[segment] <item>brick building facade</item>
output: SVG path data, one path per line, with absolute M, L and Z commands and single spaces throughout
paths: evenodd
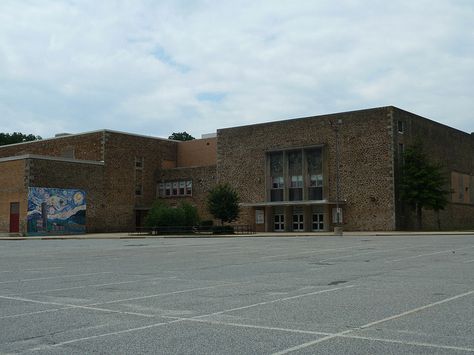
M 448 207 L 440 213 L 441 227 L 445 229 L 459 229 L 474 228 L 474 136 L 391 106 L 386 107 L 222 129 L 218 130 L 216 137 L 183 142 L 106 130 L 58 137 L 39 141 L 16 144 L 0 147 L 0 232 L 28 233 L 27 217 L 33 214 L 29 192 L 33 188 L 78 189 L 86 194 L 86 228 L 87 232 L 128 231 L 143 223 L 143 219 L 154 200 L 161 198 L 173 205 L 185 200 L 197 206 L 202 218 L 210 219 L 205 207 L 208 191 L 218 183 L 227 182 L 238 191 L 242 205 L 239 223 L 252 225 L 257 231 L 331 231 L 339 217 L 346 230 L 393 230 L 414 229 L 415 215 L 400 200 L 398 188 L 401 151 L 420 139 L 431 161 L 441 164 L 450 183 L 447 187 L 452 193 Z M 424 211 L 424 229 L 437 229 L 438 216 L 430 211 Z

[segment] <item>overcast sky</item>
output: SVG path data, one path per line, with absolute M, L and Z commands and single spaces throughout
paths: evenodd
M 140 0 L 0 0 L 0 132 L 20 131 L 50 137 L 59 132 L 75 133 L 105 128 L 164 137 L 175 131 L 187 131 L 196 137 L 226 127 L 381 106 L 393 105 L 468 132 L 474 131 L 474 0 L 468 0 L 363 0 L 260 1 Z

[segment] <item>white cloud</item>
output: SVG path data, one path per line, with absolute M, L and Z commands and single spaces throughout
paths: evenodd
M 77 132 L 105 128 L 165 136 L 174 131 L 187 131 L 196 136 L 222 127 L 386 105 L 394 105 L 466 131 L 474 131 L 472 89 L 474 74 L 474 5 L 469 1 L 362 1 L 237 1 L 233 2 L 201 1 L 84 1 L 34 0 L 28 1 L 2 0 L 0 7 L 0 132 L 17 130 L 48 136 L 60 131 Z

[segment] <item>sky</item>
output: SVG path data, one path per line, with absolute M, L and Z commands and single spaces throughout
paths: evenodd
M 474 132 L 474 1 L 470 0 L 310 0 L 250 0 L 219 1 L 201 0 L 0 0 L 0 132 L 16 131 L 50 137 L 63 132 L 76 133 L 101 129 L 109 129 L 162 137 L 178 132 L 186 131 L 196 137 L 227 127 L 391 105 L 395 106 L 467 132 Z

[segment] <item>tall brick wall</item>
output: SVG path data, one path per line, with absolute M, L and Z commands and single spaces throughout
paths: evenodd
M 381 108 L 283 121 L 218 130 L 217 163 L 217 182 L 228 182 L 237 189 L 243 202 L 252 203 L 265 201 L 265 170 L 266 152 L 271 150 L 297 148 L 318 145 L 324 145 L 326 160 L 325 177 L 329 187 L 327 197 L 334 202 L 336 198 L 336 183 L 335 132 L 331 125 L 341 118 L 340 135 L 340 174 L 341 198 L 348 200 L 344 208 L 346 228 L 352 230 L 393 230 L 395 226 L 393 178 L 393 158 L 391 107 Z M 242 216 L 251 215 L 247 210 Z M 251 223 L 251 219 L 243 222 Z
M 195 140 L 179 142 L 178 145 L 177 167 L 186 167 L 209 166 L 216 165 L 217 155 L 217 138 L 206 138 L 204 139 L 195 139 Z
M 26 171 L 25 160 L 14 160 L 12 161 L 8 161 L 0 162 L 0 233 L 8 233 L 10 229 L 10 203 L 15 202 L 20 202 L 20 233 L 26 233 L 26 222 L 27 202 Z
M 105 195 L 104 202 L 108 207 L 105 219 L 108 231 L 114 231 L 133 230 L 135 226 L 135 215 L 134 208 L 149 208 L 156 198 L 156 178 L 162 168 L 163 161 L 176 161 L 177 142 L 161 139 L 124 134 L 116 132 L 107 132 L 105 137 L 104 152 L 105 163 L 104 172 Z M 135 196 L 135 183 L 138 175 L 141 175 L 143 186 L 142 196 Z M 135 162 L 136 157 L 143 158 L 143 165 L 142 169 L 136 169 Z
M 395 128 L 398 121 L 403 121 L 405 130 L 402 134 L 396 133 L 394 143 L 397 148 L 401 142 L 406 148 L 420 140 L 430 161 L 441 165 L 447 181 L 446 189 L 451 190 L 451 173 L 455 172 L 474 176 L 474 136 L 400 109 L 393 108 L 394 115 L 393 122 Z M 474 203 L 452 203 L 451 195 L 447 195 L 450 202 L 444 211 L 440 211 L 441 229 L 474 229 Z M 399 198 L 397 198 L 397 224 L 400 229 L 414 229 L 416 224 L 416 218 L 413 211 L 402 204 Z M 429 230 L 438 229 L 438 216 L 433 211 L 427 210 L 423 212 L 423 228 Z M 398 189 L 399 182 L 397 173 L 397 181 L 395 185 Z
M 209 166 L 190 168 L 183 168 L 167 169 L 160 171 L 158 178 L 158 182 L 162 182 L 180 180 L 192 180 L 193 185 L 192 197 L 181 197 L 163 198 L 162 200 L 172 205 L 178 205 L 181 201 L 186 201 L 197 207 L 201 220 L 212 220 L 213 218 L 207 210 L 206 202 L 209 191 L 216 185 L 216 166 Z
M 98 132 L 94 132 L 67 136 L 17 144 L 0 146 L 0 157 L 5 157 L 19 155 L 31 154 L 53 156 L 60 157 L 70 152 L 74 148 L 74 159 L 87 160 L 103 161 L 103 143 L 104 131 L 98 131 Z
M 107 230 L 107 226 L 105 223 L 105 218 L 108 207 L 105 203 L 104 197 L 106 189 L 104 185 L 104 168 L 103 164 L 76 162 L 40 159 L 26 159 L 26 167 L 29 174 L 27 179 L 29 187 L 65 188 L 63 189 L 83 189 L 86 193 L 86 228 L 87 232 L 101 232 Z

